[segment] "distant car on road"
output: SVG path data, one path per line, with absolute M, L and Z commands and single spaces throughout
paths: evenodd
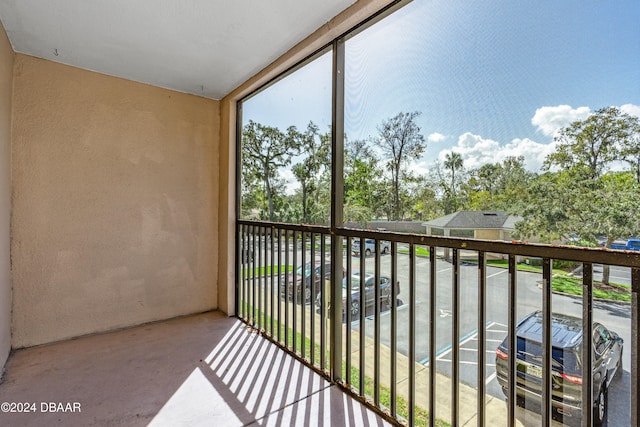
M 370 256 L 371 254 L 376 252 L 376 248 L 375 239 L 365 239 L 365 255 Z M 360 255 L 360 239 L 354 239 L 352 243 L 352 253 L 355 257 Z M 389 242 L 385 241 L 380 241 L 380 250 L 382 254 L 387 254 L 390 250 L 390 246 Z
M 626 250 L 631 251 L 640 251 L 640 239 L 630 239 L 626 241 L 615 241 L 610 245 L 610 249 Z
M 287 297 L 292 301 L 294 298 L 294 292 L 297 292 L 297 301 L 308 303 L 314 301 L 319 293 L 324 282 L 322 272 L 322 262 L 317 261 L 314 266 L 312 275 L 312 263 L 307 263 L 303 266 L 299 266 L 295 272 L 290 272 L 286 275 L 282 275 L 280 279 L 280 294 L 282 298 Z M 324 261 L 324 279 L 329 280 L 331 276 L 331 263 L 328 261 Z M 312 288 L 312 276 L 315 284 Z M 343 268 L 343 278 L 346 273 Z M 288 290 L 286 285 L 288 282 Z
M 582 322 L 580 318 L 559 314 L 552 314 L 552 379 L 552 407 L 558 414 L 568 417 L 580 416 L 582 404 L 582 347 L 583 343 Z M 621 363 L 623 348 L 623 340 L 617 334 L 598 323 L 594 323 L 592 336 L 590 342 L 593 352 L 593 370 L 592 374 L 593 394 L 590 404 L 593 408 L 593 417 L 594 425 L 601 426 L 606 418 L 608 402 L 608 391 L 612 380 L 622 369 Z M 537 311 L 520 320 L 516 329 L 517 350 L 516 367 L 516 395 L 520 398 L 532 399 L 540 401 L 542 392 L 542 313 Z M 496 368 L 497 380 L 508 397 L 508 361 L 507 338 L 496 348 Z
M 371 274 L 366 274 L 363 281 L 358 273 L 351 276 L 351 294 L 347 296 L 347 278 L 343 278 L 342 287 L 343 300 L 342 305 L 343 317 L 346 317 L 346 311 L 348 308 L 351 312 L 352 319 L 356 319 L 359 314 L 364 302 L 364 308 L 375 306 L 375 276 Z M 379 276 L 379 303 L 390 306 L 394 297 L 392 293 L 391 279 L 386 276 Z M 395 287 L 395 298 L 400 292 L 400 282 L 398 281 Z M 320 295 L 316 299 L 316 305 L 319 309 L 321 305 L 320 299 Z M 364 282 L 364 299 L 363 296 L 363 289 L 362 282 Z

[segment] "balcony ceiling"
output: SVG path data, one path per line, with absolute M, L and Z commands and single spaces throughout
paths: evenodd
M 46 0 L 1 0 L 0 5 L 0 17 L 14 50 L 21 53 L 102 73 L 214 99 L 220 99 L 354 2 L 355 0 L 138 0 Z

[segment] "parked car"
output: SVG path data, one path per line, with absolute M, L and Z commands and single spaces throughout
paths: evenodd
M 559 314 L 552 314 L 552 380 L 552 408 L 560 415 L 570 417 L 580 415 L 582 404 L 581 388 L 582 384 L 582 347 L 583 343 L 582 322 L 580 318 Z M 516 370 L 516 395 L 520 398 L 534 399 L 540 401 L 542 392 L 542 313 L 538 311 L 527 316 L 518 322 L 516 330 L 517 349 Z M 615 375 L 620 372 L 623 348 L 623 341 L 617 334 L 598 323 L 594 323 L 591 341 L 594 362 L 592 375 L 593 395 L 590 404 L 593 408 L 594 425 L 601 426 L 606 417 L 608 401 L 608 389 Z M 508 395 L 508 363 L 507 338 L 496 348 L 496 369 L 497 379 L 505 394 Z
M 325 260 L 324 265 L 324 276 L 322 276 L 322 262 L 315 262 L 312 275 L 312 263 L 307 263 L 303 266 L 299 266 L 295 273 L 290 272 L 286 275 L 282 275 L 280 279 L 280 294 L 282 298 L 287 297 L 292 301 L 294 298 L 294 292 L 297 292 L 297 301 L 302 302 L 309 303 L 315 300 L 320 291 L 322 285 L 324 281 L 323 278 L 328 280 L 331 276 L 331 263 Z M 312 287 L 312 276 L 315 284 L 315 287 Z M 343 278 L 346 273 L 343 268 Z M 286 285 L 288 283 L 288 290 Z
M 640 251 L 640 239 L 630 239 L 626 241 L 615 241 L 610 245 L 610 249 L 626 250 L 631 251 Z
M 370 256 L 371 254 L 376 252 L 376 248 L 375 239 L 365 239 L 365 255 Z M 352 243 L 352 252 L 353 256 L 360 256 L 360 239 L 354 239 Z M 387 254 L 390 250 L 390 246 L 389 242 L 385 241 L 380 241 L 380 250 L 382 254 Z
M 347 278 L 345 277 L 342 284 L 343 292 L 343 300 L 342 305 L 343 317 L 346 317 L 346 310 L 350 309 L 352 318 L 356 319 L 359 315 L 363 300 L 362 295 L 362 282 L 360 274 L 353 274 L 351 277 L 351 294 L 347 296 Z M 391 279 L 386 276 L 379 276 L 379 303 L 390 306 L 394 297 L 392 293 Z M 371 274 L 366 274 L 364 278 L 364 298 L 365 308 L 374 306 L 375 302 L 375 276 Z M 395 298 L 400 292 L 400 282 L 398 281 L 395 288 Z M 319 294 L 316 299 L 316 307 L 321 307 Z

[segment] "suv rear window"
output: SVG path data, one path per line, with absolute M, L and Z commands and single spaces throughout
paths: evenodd
M 554 370 L 562 372 L 572 375 L 582 375 L 582 370 L 579 357 L 581 346 L 571 348 L 565 348 L 553 347 L 551 351 L 552 364 Z M 542 365 L 542 345 L 537 342 L 518 337 L 518 358 L 523 359 L 529 362 Z
M 581 375 L 581 366 L 579 356 L 581 349 L 581 345 L 570 348 L 564 348 L 552 347 L 553 369 L 572 375 Z M 517 339 L 517 347 L 518 357 L 532 363 L 542 365 L 542 347 L 540 343 L 519 337 Z

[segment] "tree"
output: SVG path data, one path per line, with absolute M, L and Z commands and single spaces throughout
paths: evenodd
M 344 193 L 345 201 L 345 219 L 357 222 L 364 226 L 376 213 L 378 194 L 381 180 L 381 176 L 379 172 L 378 160 L 372 151 L 363 140 L 357 140 L 352 142 L 348 141 L 345 145 Z
M 596 243 L 597 236 L 605 236 L 604 246 L 608 248 L 615 239 L 629 237 L 640 232 L 638 221 L 640 193 L 640 187 L 630 172 L 613 172 L 608 170 L 612 162 L 618 162 L 624 159 L 624 150 L 633 134 L 634 121 L 614 107 L 599 109 L 585 120 L 575 122 L 558 133 L 556 151 L 548 156 L 543 167 L 548 172 L 532 182 L 528 205 L 522 210 L 525 221 L 517 226 L 517 232 L 525 237 L 536 233 L 547 238 L 565 238 L 574 233 L 582 239 Z M 604 266 L 602 283 L 609 283 L 609 266 Z
M 466 206 L 464 198 L 462 184 L 464 177 L 464 165 L 460 153 L 452 152 L 447 154 L 443 162 L 435 162 L 431 170 L 431 179 L 440 189 L 440 200 L 442 208 L 445 214 L 451 214 Z
M 420 129 L 415 120 L 421 113 L 416 111 L 415 112 L 405 113 L 401 112 L 395 116 L 383 122 L 378 128 L 379 135 L 375 142 L 382 150 L 385 157 L 389 159 L 386 164 L 391 174 L 392 193 L 391 214 L 391 219 L 396 220 L 401 219 L 402 210 L 400 188 L 403 169 L 407 162 L 413 159 L 417 159 L 423 152 L 426 147 L 424 136 L 420 133 Z
M 621 148 L 632 135 L 633 125 L 629 115 L 622 113 L 617 107 L 608 107 L 600 109 L 584 120 L 574 122 L 568 127 L 561 130 L 555 140 L 558 144 L 555 152 L 548 156 L 544 164 L 544 169 L 548 170 L 555 165 L 566 170 L 570 169 L 575 173 L 584 175 L 588 179 L 598 179 L 603 173 L 606 167 L 614 160 L 621 160 Z
M 627 121 L 629 133 L 621 142 L 621 153 L 623 160 L 629 164 L 634 172 L 636 178 L 636 182 L 640 183 L 640 118 L 634 116 L 624 115 L 623 120 Z
M 536 175 L 526 170 L 523 156 L 515 157 L 511 156 L 506 158 L 500 163 L 486 164 L 475 170 L 471 171 L 470 176 L 466 186 L 469 208 L 473 210 L 502 210 L 517 213 L 521 208 L 522 203 L 529 189 L 529 182 Z
M 414 220 L 418 220 L 425 221 L 442 216 L 443 212 L 437 198 L 437 194 L 434 188 L 438 187 L 425 176 L 419 176 L 410 180 L 409 184 L 409 213 Z
M 444 164 L 445 168 L 450 171 L 450 175 L 451 181 L 450 188 L 454 192 L 457 186 L 456 175 L 455 177 L 457 171 L 463 169 L 463 161 L 462 156 L 458 153 L 453 151 L 446 154 Z
M 323 218 L 323 209 L 318 206 L 321 175 L 330 165 L 331 142 L 330 135 L 320 135 L 318 127 L 310 121 L 305 132 L 301 133 L 296 130 L 291 130 L 291 137 L 298 141 L 297 145 L 305 156 L 300 162 L 293 166 L 292 171 L 301 186 L 301 221 L 305 223 L 313 223 L 325 221 L 328 218 Z
M 248 173 L 263 184 L 263 192 L 266 199 L 268 211 L 268 217 L 269 221 L 274 221 L 274 200 L 277 188 L 274 184 L 278 179 L 278 172 L 279 168 L 289 165 L 291 161 L 292 156 L 298 152 L 299 141 L 296 137 L 295 127 L 290 127 L 286 134 L 274 127 L 267 126 L 251 121 L 245 125 L 242 134 L 242 166 L 243 174 Z

